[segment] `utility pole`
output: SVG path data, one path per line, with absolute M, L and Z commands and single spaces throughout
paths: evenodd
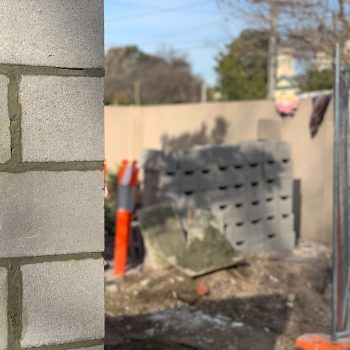
M 203 82 L 201 85 L 201 103 L 203 103 L 207 102 L 207 87 L 206 83 Z
M 268 76 L 267 99 L 273 99 L 276 87 L 276 82 L 277 60 L 277 31 L 278 11 L 278 7 L 277 0 L 269 0 L 270 10 L 270 25 L 269 36 L 268 59 Z
M 137 81 L 135 82 L 134 83 L 134 102 L 136 105 L 140 105 L 141 103 L 140 85 L 140 83 L 141 82 Z

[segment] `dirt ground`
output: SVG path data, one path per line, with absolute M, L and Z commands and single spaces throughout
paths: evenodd
M 245 263 L 192 280 L 174 269 L 167 269 L 159 271 L 144 271 L 140 268 L 132 270 L 122 279 L 111 278 L 111 271 L 106 271 L 106 349 L 131 350 L 146 349 L 169 350 L 195 349 L 202 350 L 281 350 L 294 349 L 294 341 L 300 335 L 306 333 L 328 333 L 330 328 L 331 279 L 330 262 L 330 253 L 326 247 L 309 243 L 303 243 L 292 253 L 266 256 L 247 257 Z M 209 293 L 200 297 L 196 291 L 198 285 L 205 286 Z

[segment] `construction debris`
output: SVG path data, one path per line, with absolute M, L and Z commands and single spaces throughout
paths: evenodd
M 231 266 L 242 261 L 242 256 L 232 248 L 231 244 L 227 241 L 221 228 L 220 218 L 212 212 L 208 210 L 194 210 L 189 212 L 186 226 L 187 228 L 187 238 L 186 238 L 178 215 L 172 204 L 166 203 L 150 206 L 139 211 L 138 216 L 142 230 L 146 249 L 146 265 L 155 268 L 165 267 L 171 264 L 189 276 L 194 277 L 202 275 L 213 271 Z
M 293 253 L 250 258 L 248 263 L 211 273 L 196 279 L 191 278 L 174 269 L 145 271 L 128 275 L 122 280 L 117 280 L 118 291 L 106 286 L 106 311 L 108 315 L 106 345 L 114 349 L 131 350 L 151 349 L 184 350 L 188 349 L 203 350 L 249 350 L 258 348 L 260 350 L 293 350 L 295 339 L 300 335 L 316 328 L 321 332 L 328 332 L 330 325 L 331 280 L 329 251 L 322 246 L 310 243 L 300 247 Z M 195 290 L 203 282 L 209 291 L 208 294 L 195 298 Z
M 208 210 L 192 210 L 190 215 L 188 215 L 187 226 L 187 240 L 185 249 L 181 250 L 174 256 L 168 259 L 171 264 L 189 276 L 195 277 L 217 270 L 231 266 L 242 261 L 242 255 L 233 249 L 230 243 L 224 236 L 218 217 L 212 212 Z
M 169 265 L 168 259 L 178 254 L 183 251 L 186 245 L 185 235 L 180 224 L 180 220 L 172 204 L 170 203 L 164 203 L 147 207 L 138 211 L 137 215 L 140 223 L 146 250 L 145 265 L 152 268 L 162 268 Z

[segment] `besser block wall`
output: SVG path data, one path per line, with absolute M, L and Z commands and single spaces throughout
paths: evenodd
M 148 205 L 147 200 L 156 201 L 174 201 L 183 219 L 185 228 L 188 209 L 193 208 L 199 208 L 215 210 L 222 218 L 225 235 L 235 249 L 246 252 L 264 252 L 290 250 L 295 246 L 294 217 L 292 210 L 292 190 L 293 182 L 291 152 L 289 144 L 282 141 L 266 140 L 264 141 L 246 141 L 233 145 L 199 147 L 188 151 L 157 151 L 149 150 L 144 153 L 142 162 L 145 172 L 144 205 Z
M 103 0 L 40 0 L 34 1 L 2 0 L 0 17 L 2 25 L 0 36 L 2 47 L 0 54 L 0 310 L 0 350 L 41 349 L 79 349 L 102 350 L 104 334 L 104 296 L 102 251 L 103 247 L 103 66 Z

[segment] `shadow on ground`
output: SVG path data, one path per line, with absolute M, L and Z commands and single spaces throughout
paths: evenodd
M 259 350 L 271 350 L 275 348 L 277 338 L 284 333 L 289 316 L 289 311 L 286 299 L 279 294 L 273 294 L 249 298 L 238 298 L 215 301 L 209 300 L 204 300 L 194 306 L 183 306 L 152 313 L 130 317 L 106 318 L 106 349 L 110 350 L 114 349 L 118 350 L 125 349 L 132 350 L 145 349 L 180 350 L 184 349 L 217 350 L 245 350 L 259 348 Z

